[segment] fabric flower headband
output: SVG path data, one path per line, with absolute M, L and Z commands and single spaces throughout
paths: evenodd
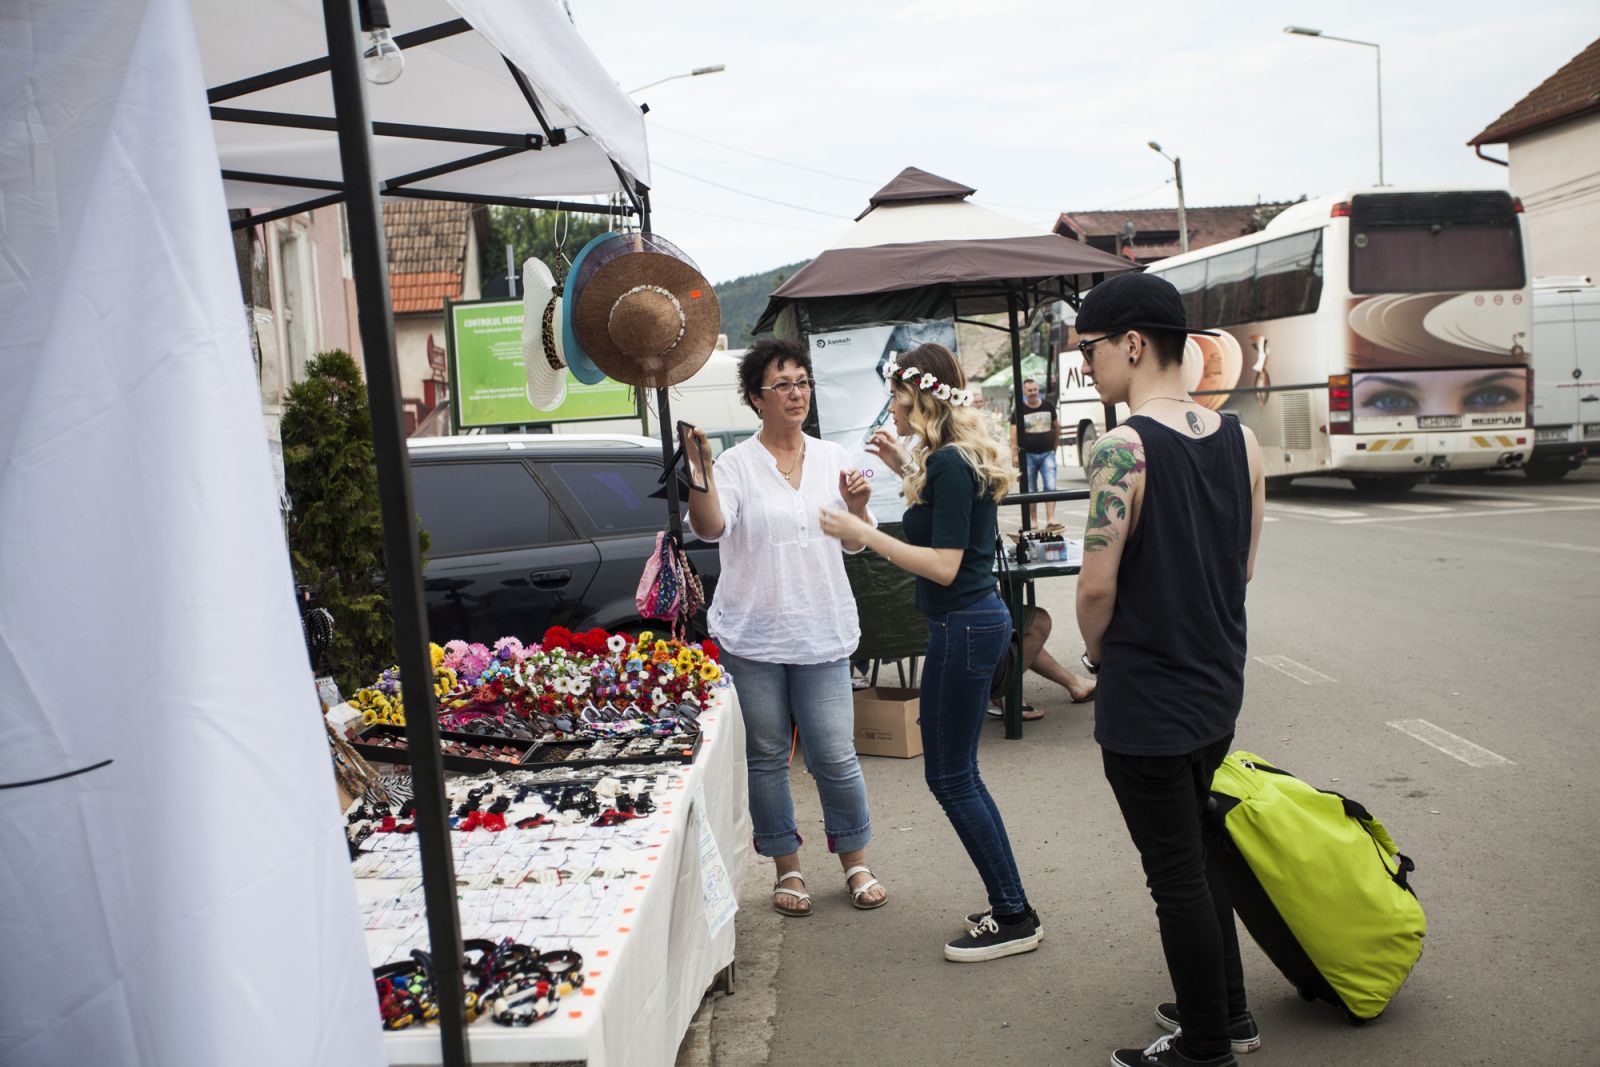
M 886 380 L 898 379 L 910 383 L 914 382 L 919 390 L 932 392 L 937 399 L 948 402 L 953 407 L 971 406 L 973 402 L 973 394 L 970 390 L 956 389 L 939 381 L 935 375 L 924 372 L 913 366 L 900 367 L 895 356 L 891 354 L 882 374 Z

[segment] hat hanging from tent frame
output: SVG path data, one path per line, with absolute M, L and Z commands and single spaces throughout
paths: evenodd
M 522 336 L 528 400 L 537 409 L 549 412 L 559 407 L 566 398 L 568 374 L 562 346 L 561 290 L 548 266 L 538 258 L 529 258 L 523 265 L 524 314 Z
M 575 266 L 567 284 L 567 307 L 580 348 L 609 378 L 643 388 L 662 388 L 684 382 L 707 362 L 718 341 L 721 308 L 713 288 L 695 265 L 679 248 L 658 235 L 635 232 L 615 235 L 589 250 L 582 263 Z
M 604 381 L 605 373 L 591 361 L 576 337 L 573 316 L 577 281 L 590 253 L 606 241 L 620 235 L 614 231 L 609 231 L 589 240 L 573 259 L 564 284 L 562 329 L 564 354 L 573 375 L 579 382 L 592 385 Z

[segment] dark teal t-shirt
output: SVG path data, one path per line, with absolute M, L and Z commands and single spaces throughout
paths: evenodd
M 903 531 L 909 544 L 924 547 L 963 549 L 961 565 L 951 585 L 943 586 L 919 576 L 916 580 L 915 605 L 926 614 L 938 614 L 966 608 L 995 590 L 994 557 L 998 505 L 991 499 L 981 494 L 979 476 L 955 448 L 947 447 L 931 452 L 926 461 L 927 477 L 922 491 L 923 503 L 909 507 L 903 515 Z

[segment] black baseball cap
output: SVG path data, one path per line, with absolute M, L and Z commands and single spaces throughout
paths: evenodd
M 1136 328 L 1159 329 L 1212 336 L 1217 333 L 1189 326 L 1180 294 L 1172 284 L 1160 276 L 1142 272 L 1115 275 L 1095 285 L 1083 299 L 1078 311 L 1075 327 L 1080 335 L 1113 333 Z

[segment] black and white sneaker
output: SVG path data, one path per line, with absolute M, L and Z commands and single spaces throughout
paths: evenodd
M 1028 918 L 1016 924 L 999 924 L 991 914 L 984 914 L 967 933 L 949 942 L 944 949 L 945 959 L 956 962 L 980 962 L 1031 951 L 1037 948 L 1041 940 L 1039 919 L 1037 913 L 1030 911 Z
M 991 915 L 993 909 L 968 914 L 964 917 L 966 924 L 970 927 L 978 925 Z M 1038 937 L 1042 942 L 1043 934 L 1042 921 L 1035 911 L 1033 917 Z
M 1162 1036 L 1144 1049 L 1131 1048 L 1115 1050 L 1110 1059 L 1111 1067 L 1237 1067 L 1238 1062 L 1232 1052 L 1226 1052 L 1216 1057 L 1201 1059 L 1193 1059 L 1183 1054 L 1177 1047 L 1175 1033 Z
M 1232 1051 L 1240 1055 L 1254 1052 L 1262 1046 L 1259 1028 L 1249 1011 L 1231 1018 L 1229 1024 L 1229 1033 Z M 1156 1005 L 1155 1018 L 1160 1026 L 1176 1036 L 1180 1031 L 1177 1004 L 1169 1001 Z

